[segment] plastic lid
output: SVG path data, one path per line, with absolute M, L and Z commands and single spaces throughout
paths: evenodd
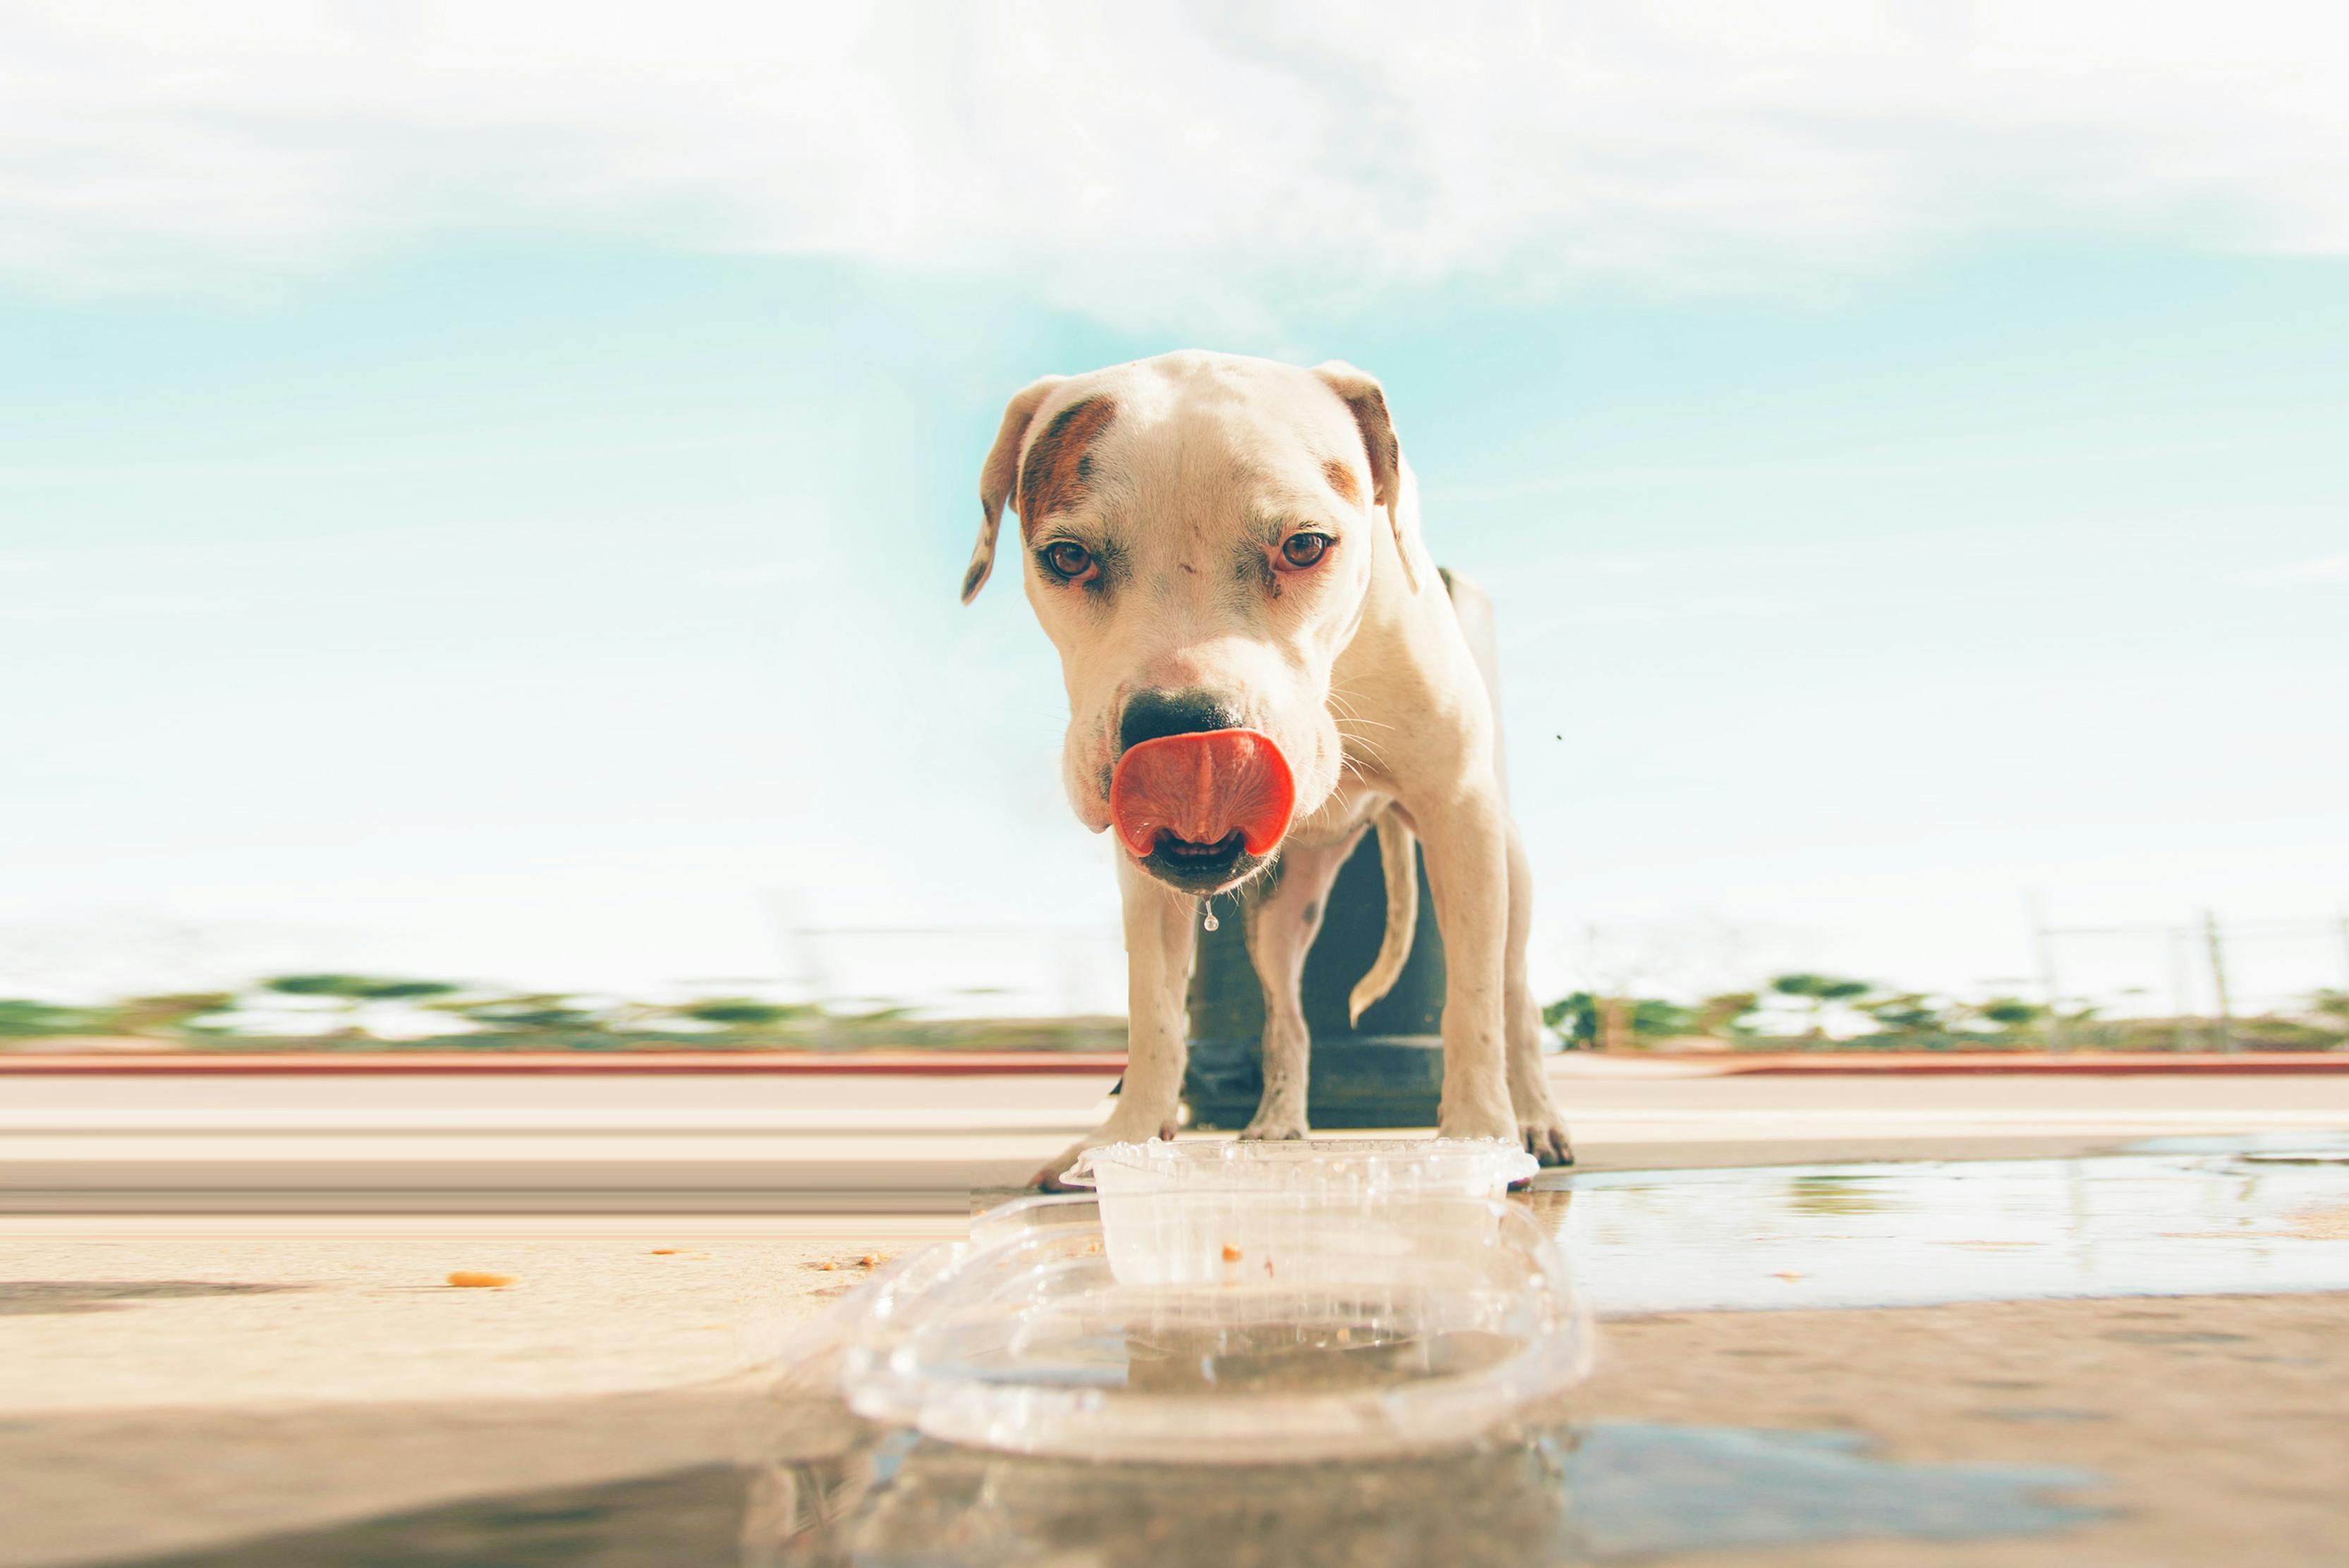
M 1085 1150 L 1061 1180 L 1103 1191 L 1257 1191 L 1351 1201 L 1364 1197 L 1452 1194 L 1496 1198 L 1511 1184 L 1529 1179 L 1539 1171 L 1538 1160 L 1514 1142 L 1494 1139 L 1407 1140 L 1354 1138 L 1282 1141 L 1188 1140 L 1112 1144 Z
M 917 1253 L 844 1304 L 849 1340 L 842 1383 L 850 1407 L 867 1418 L 911 1426 L 938 1439 L 1011 1452 L 1090 1459 L 1213 1463 L 1323 1460 L 1421 1451 L 1466 1443 L 1574 1381 L 1589 1365 L 1588 1324 L 1551 1236 L 1523 1205 L 1491 1199 L 1425 1198 L 1388 1213 L 1332 1217 L 1289 1238 L 1277 1278 L 1246 1256 L 1221 1284 L 1139 1288 L 1119 1283 L 1110 1266 L 1095 1206 L 1081 1198 L 1017 1202 L 975 1221 L 972 1239 Z M 1219 1203 L 1214 1195 L 1160 1199 L 1171 1210 Z

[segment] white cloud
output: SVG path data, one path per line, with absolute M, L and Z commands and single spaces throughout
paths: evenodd
M 1466 274 L 1516 287 L 1577 274 L 1631 274 L 1670 286 L 1747 286 L 1989 231 L 2038 225 L 2147 228 L 2209 245 L 2349 252 L 2349 13 L 2309 3 L 1810 5 L 1063 6 L 1018 3 L 885 8 L 789 5 L 119 4 L 36 0 L 0 16 L 0 270 L 62 287 L 202 286 L 450 229 L 576 225 L 671 243 L 1019 272 L 1049 297 L 1120 316 Z
M 2243 584 L 2260 586 L 2294 586 L 2323 583 L 2349 582 L 2349 552 L 2241 573 L 2235 579 Z

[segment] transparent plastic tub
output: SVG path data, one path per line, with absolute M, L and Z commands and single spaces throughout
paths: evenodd
M 1516 1144 L 1496 1140 L 1394 1140 L 1358 1138 L 1293 1141 L 1161 1140 L 1112 1145 L 1087 1150 L 1063 1180 L 1095 1187 L 1110 1265 L 1122 1284 L 1220 1284 L 1231 1280 L 1235 1263 L 1306 1276 L 1328 1253 L 1320 1233 L 1332 1223 L 1393 1233 L 1386 1244 L 1399 1268 L 1430 1244 L 1426 1226 L 1413 1217 L 1418 1205 L 1454 1199 L 1496 1199 L 1539 1169 L 1535 1158 Z M 1344 1258 L 1348 1268 L 1361 1267 L 1363 1248 L 1381 1244 L 1368 1233 Z
M 1210 1463 L 1297 1462 L 1413 1452 L 1464 1444 L 1570 1384 L 1588 1365 L 1588 1324 L 1552 1238 L 1523 1206 L 1488 1198 L 1428 1198 L 1374 1225 L 1334 1220 L 1300 1233 L 1288 1270 L 1236 1259 L 1225 1281 L 1174 1287 L 1125 1284 L 1111 1269 L 1098 1212 L 1081 1198 L 1026 1199 L 979 1217 L 969 1241 L 929 1249 L 874 1283 L 848 1304 L 843 1391 L 858 1414 L 957 1443 L 1017 1453 L 1077 1458 Z M 1167 1194 L 1158 1202 L 1178 1209 L 1200 1203 L 1196 1195 Z

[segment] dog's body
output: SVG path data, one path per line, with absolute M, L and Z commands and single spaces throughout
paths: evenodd
M 1525 975 L 1531 878 L 1501 783 L 1495 707 L 1462 615 L 1419 537 L 1417 495 L 1376 381 L 1341 364 L 1309 370 L 1236 356 L 1185 352 L 1031 386 L 1012 399 L 982 476 L 983 528 L 963 590 L 967 601 L 989 575 L 1002 506 L 1019 511 L 1028 596 L 1061 654 L 1072 709 L 1063 769 L 1072 806 L 1090 828 L 1117 828 L 1129 979 L 1130 1062 L 1117 1110 L 1077 1149 L 1173 1135 L 1186 1051 L 1185 1002 L 1200 897 L 1243 887 L 1249 950 L 1265 988 L 1264 1098 L 1244 1138 L 1303 1138 L 1308 1047 L 1299 983 L 1331 881 L 1365 830 L 1377 822 L 1390 885 L 1388 942 L 1354 998 L 1355 1014 L 1386 989 L 1408 950 L 1416 889 L 1413 837 L 1423 842 L 1447 962 L 1441 1133 L 1519 1139 L 1548 1164 L 1572 1158 L 1539 1062 L 1539 1019 Z M 1067 1158 L 1038 1173 L 1050 1184 Z

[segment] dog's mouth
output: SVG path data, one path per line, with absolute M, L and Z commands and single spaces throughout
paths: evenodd
M 1243 833 L 1237 828 L 1219 841 L 1204 844 L 1178 837 L 1162 829 L 1149 852 L 1137 858 L 1142 867 L 1158 880 L 1204 897 L 1223 891 L 1243 880 L 1265 857 L 1248 853 Z
M 1270 737 L 1245 728 L 1176 734 L 1141 742 L 1124 750 L 1112 777 L 1109 803 L 1119 840 L 1136 862 L 1159 880 L 1185 891 L 1203 894 L 1222 891 L 1242 880 L 1276 849 L 1288 828 L 1295 800 L 1294 782 L 1287 760 Z

